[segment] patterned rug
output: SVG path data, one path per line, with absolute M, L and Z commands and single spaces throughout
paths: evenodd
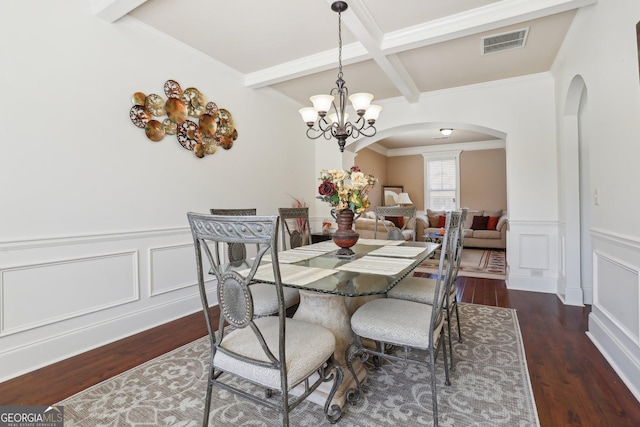
M 441 356 L 437 364 L 439 421 L 441 426 L 490 427 L 505 426 L 540 427 L 527 368 L 522 340 L 515 310 L 471 304 L 460 304 L 463 343 L 454 342 L 456 369 L 452 374 L 452 386 L 444 386 L 444 372 Z M 201 425 L 208 366 L 208 339 L 202 338 L 79 393 L 59 403 L 64 406 L 65 427 L 132 426 L 169 426 L 184 427 Z M 354 406 L 346 405 L 342 419 L 336 425 L 341 427 L 404 426 L 432 426 L 430 375 L 426 368 L 409 365 L 385 363 L 379 370 L 370 369 L 362 399 Z M 275 412 L 215 387 L 209 426 L 279 426 L 281 421 Z M 296 427 L 329 425 L 319 405 L 306 401 L 291 412 L 290 425 Z M 258 393 L 263 392 L 247 384 L 247 390 Z
M 506 254 L 504 250 L 490 250 L 470 248 L 463 248 L 462 257 L 460 268 L 458 275 L 466 277 L 474 277 L 506 280 Z M 437 273 L 439 260 L 439 251 L 435 258 L 430 258 L 417 267 L 415 271 L 425 273 Z

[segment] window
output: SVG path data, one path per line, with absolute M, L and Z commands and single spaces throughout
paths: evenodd
M 427 154 L 424 155 L 425 161 L 425 195 L 426 207 L 432 210 L 454 210 L 458 208 L 459 192 L 459 152 L 449 153 Z

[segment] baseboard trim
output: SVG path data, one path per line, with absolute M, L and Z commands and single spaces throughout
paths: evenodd
M 640 375 L 640 359 L 634 356 L 612 332 L 602 320 L 597 315 L 592 312 L 589 316 L 589 329 L 586 333 L 589 338 L 614 370 L 636 399 L 640 402 Z
M 8 380 L 105 345 L 188 315 L 202 309 L 197 293 L 190 296 L 133 312 L 120 317 L 113 318 L 78 329 L 21 346 L 0 355 L 0 383 Z
M 534 277 L 514 275 L 515 274 L 509 274 L 507 278 L 507 287 L 508 289 L 547 293 L 557 293 L 558 286 L 556 278 Z

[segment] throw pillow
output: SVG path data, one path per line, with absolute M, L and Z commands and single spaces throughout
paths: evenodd
M 445 212 L 443 211 L 433 211 L 429 209 L 427 209 L 427 215 L 429 219 L 429 227 L 433 228 L 438 227 L 439 219 L 440 216 L 445 214 Z
M 473 220 L 474 216 L 483 216 L 484 212 L 485 211 L 479 210 L 481 211 L 468 211 L 464 225 L 464 229 L 471 229 L 472 227 Z
M 404 217 L 402 216 L 385 216 L 385 220 L 391 221 L 397 227 L 401 229 L 404 225 Z
M 496 230 L 497 228 L 497 224 L 500 218 L 499 216 L 489 216 L 489 218 L 487 224 L 487 230 Z
M 439 228 L 445 227 L 446 223 L 446 216 L 441 215 L 439 218 L 437 226 Z
M 475 216 L 474 215 L 472 224 L 471 229 L 476 230 L 486 230 L 489 217 L 485 216 Z

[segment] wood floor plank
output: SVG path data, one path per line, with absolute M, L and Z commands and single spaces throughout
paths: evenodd
M 640 405 L 586 335 L 590 307 L 564 306 L 556 295 L 512 290 L 507 289 L 505 281 L 500 280 L 459 277 L 457 283 L 458 300 L 463 302 L 515 308 L 520 324 L 533 391 L 542 427 L 633 427 L 640 426 Z M 13 379 L 0 384 L 0 405 L 47 405 L 55 403 L 90 386 L 205 335 L 206 330 L 202 314 L 197 313 Z

